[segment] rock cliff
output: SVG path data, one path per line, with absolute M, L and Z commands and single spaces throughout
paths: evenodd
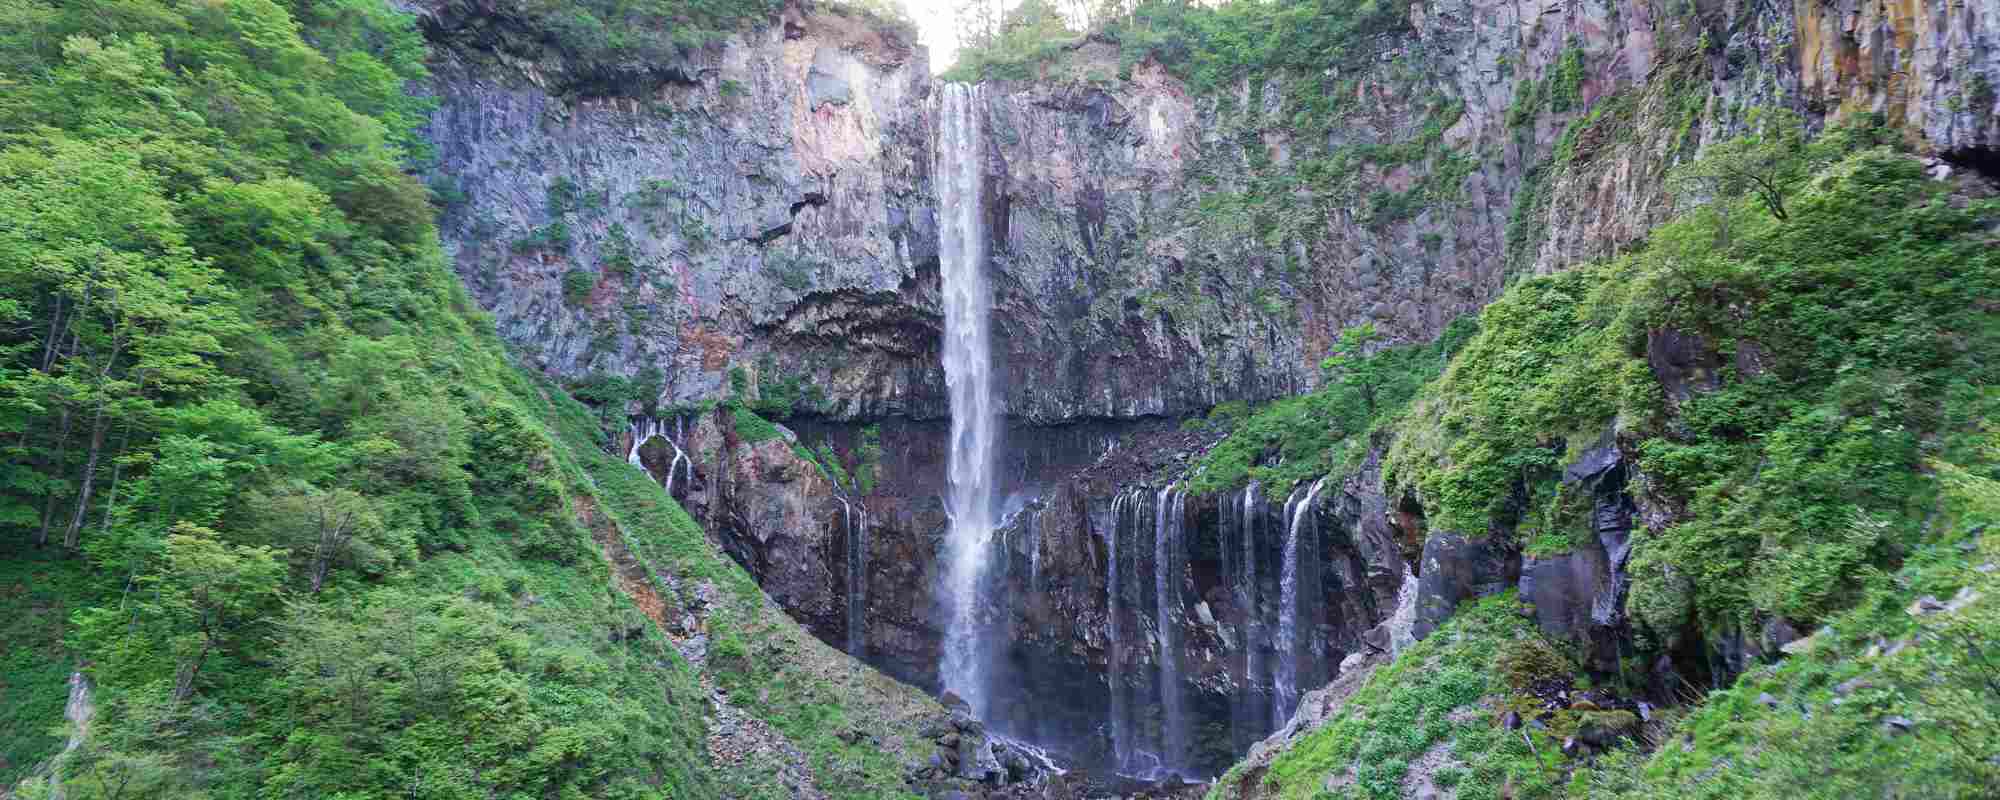
M 1618 252 L 1675 209 L 1665 170 L 1743 125 L 1752 106 L 1787 106 L 1814 122 L 1877 113 L 1944 169 L 1995 170 L 2000 147 L 2000 1 L 1884 3 L 1442 0 L 1412 4 L 1397 27 L 1327 64 L 1339 96 L 1300 98 L 1276 75 L 1200 94 L 1152 62 L 1121 71 L 1114 45 L 1085 40 L 1035 80 L 984 84 L 986 230 L 995 292 L 995 358 L 1009 421 L 999 598 L 987 617 L 1018 702 L 992 720 L 1002 731 L 1110 749 L 1119 736 L 1158 750 L 1172 740 L 1171 697 L 1199 727 L 1177 767 L 1213 772 L 1284 721 L 1274 696 L 1323 683 L 1346 655 L 1382 651 L 1406 575 L 1416 575 L 1418 635 L 1467 597 L 1518 581 L 1545 630 L 1578 638 L 1613 660 L 1622 625 L 1624 534 L 1651 509 L 1627 493 L 1630 457 L 1602 447 L 1566 477 L 1590 495 L 1598 547 L 1547 559 L 1486 550 L 1480 539 L 1431 530 L 1382 490 L 1373 466 L 1322 487 L 1270 487 L 1204 498 L 1163 492 L 1207 442 L 1174 423 L 1223 402 L 1264 400 L 1311 388 L 1338 332 L 1368 322 L 1394 342 L 1423 341 L 1495 297 L 1510 280 Z M 676 491 L 769 592 L 817 634 L 916 684 L 935 687 L 945 434 L 933 186 L 933 78 L 909 32 L 836 7 L 793 6 L 775 20 L 620 84 L 558 89 L 539 66 L 485 58 L 447 6 L 428 10 L 432 37 L 453 44 L 435 75 L 435 188 L 453 203 L 442 228 L 461 277 L 507 339 L 539 369 L 574 384 L 619 375 L 644 389 L 621 410 L 680 422 L 663 443 L 621 442 Z M 781 438 L 744 443 L 717 401 L 753 402 L 789 419 Z M 1300 520 L 1312 526 L 1309 575 L 1287 595 L 1280 571 Z M 862 465 L 865 435 L 882 443 L 871 484 L 834 477 L 810 450 L 824 443 L 846 470 Z M 1304 616 L 1289 644 L 1304 670 L 1278 686 L 1280 602 Z M 1333 107 L 1322 141 L 1290 126 L 1305 101 Z

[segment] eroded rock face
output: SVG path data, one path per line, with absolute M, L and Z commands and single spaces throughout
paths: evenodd
M 573 380 L 597 374 L 633 376 L 657 369 L 662 405 L 690 404 L 729 393 L 731 367 L 746 372 L 748 390 L 788 377 L 821 387 L 827 411 L 849 416 L 939 415 L 942 377 L 937 361 L 936 230 L 929 178 L 931 130 L 925 102 L 932 89 L 925 54 L 897 34 L 857 18 L 790 10 L 774 25 L 735 36 L 675 67 L 687 80 L 642 84 L 639 96 L 554 95 L 537 86 L 533 75 L 451 62 L 436 66 L 439 107 L 428 130 L 439 151 L 433 182 L 456 197 L 440 228 L 466 285 L 495 318 L 500 333 L 545 371 Z
M 1624 606 L 1629 578 L 1626 571 L 1638 505 L 1626 489 L 1633 467 L 1609 433 L 1597 444 L 1564 470 L 1564 490 L 1587 498 L 1586 529 L 1574 538 L 1570 553 L 1523 557 L 1520 569 L 1520 599 L 1533 607 L 1537 624 L 1550 637 L 1583 644 L 1592 668 L 1616 669 L 1622 642 L 1627 635 Z
M 2000 1 L 1798 6 L 1588 0 L 1557 9 L 1523 0 L 1454 0 L 1413 6 L 1403 27 L 1330 64 L 1341 93 L 1326 143 L 1296 140 L 1282 76 L 1266 76 L 1203 95 L 1147 63 L 1118 81 L 1115 47 L 1092 41 L 1070 55 L 1065 73 L 1102 79 L 987 84 L 982 90 L 987 236 L 995 288 L 996 354 L 1009 415 L 1027 423 L 1190 413 L 1227 400 L 1259 400 L 1307 388 L 1339 330 L 1372 322 L 1392 340 L 1424 340 L 1497 295 L 1509 273 L 1548 271 L 1618 250 L 1673 211 L 1664 170 L 1740 126 L 1742 107 L 1789 102 L 1813 119 L 1878 112 L 1922 147 L 1974 164 L 2000 146 Z M 818 391 L 801 409 L 837 419 L 940 416 L 932 91 L 926 54 L 902 32 L 863 17 L 792 7 L 768 24 L 676 63 L 645 68 L 608 85 L 549 76 L 547 65 L 475 63 L 454 48 L 437 68 L 434 183 L 455 202 L 442 227 L 461 274 L 506 337 L 548 372 L 570 379 L 659 371 L 658 400 L 673 407 L 795 380 Z M 1329 151 L 1357 156 L 1342 183 L 1302 185 L 1291 203 L 1248 211 L 1256 180 L 1298 172 Z M 428 28 L 435 38 L 466 37 L 477 16 L 446 0 L 428 0 Z

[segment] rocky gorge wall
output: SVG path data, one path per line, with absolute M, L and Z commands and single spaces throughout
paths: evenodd
M 2000 141 L 2000 2 L 1885 3 L 1449 0 L 1411 4 L 1400 26 L 1329 62 L 1332 97 L 1300 98 L 1288 76 L 1261 76 L 1204 94 L 1147 61 L 1121 75 L 1115 46 L 1086 40 L 1034 80 L 982 86 L 996 365 L 1009 418 L 1002 551 L 988 627 L 1000 641 L 997 671 L 1020 690 L 995 726 L 1052 741 L 1125 740 L 1158 749 L 1173 737 L 1159 709 L 1179 697 L 1191 722 L 1185 767 L 1212 771 L 1272 728 L 1279 581 L 1297 486 L 1159 501 L 1209 439 L 1178 431 L 1177 420 L 1227 401 L 1261 401 L 1311 388 L 1338 332 L 1367 322 L 1393 342 L 1424 341 L 1496 296 L 1509 280 L 1617 252 L 1675 209 L 1665 170 L 1744 124 L 1749 107 L 1782 104 L 1813 120 L 1878 113 L 1943 167 L 1991 170 Z M 636 378 L 649 392 L 621 410 L 673 423 L 638 453 L 657 478 L 681 470 L 673 490 L 784 607 L 818 635 L 917 685 L 933 686 L 942 621 L 937 606 L 945 443 L 929 64 L 906 31 L 835 7 L 789 6 L 779 18 L 607 92 L 552 90 L 542 68 L 451 47 L 435 70 L 434 183 L 453 202 L 441 228 L 465 285 L 527 362 L 572 384 L 609 376 Z M 1540 560 L 1423 527 L 1366 467 L 1306 502 L 1318 543 L 1296 655 L 1302 682 L 1327 679 L 1346 655 L 1384 649 L 1406 573 L 1415 575 L 1419 635 L 1466 597 L 1518 583 L 1547 630 L 1588 641 L 1613 660 L 1622 634 L 1622 531 L 1658 512 L 1624 490 L 1630 459 L 1612 449 L 1569 478 L 1592 489 L 1600 547 Z M 718 401 L 778 398 L 791 415 L 780 437 L 748 442 Z M 838 478 L 802 450 L 826 445 L 852 471 L 872 426 L 882 449 L 871 486 Z M 448 39 L 465 24 L 443 4 L 426 11 L 433 38 Z M 1158 543 L 1172 527 L 1169 607 L 1160 610 Z M 1294 123 L 1308 98 L 1332 108 L 1322 136 Z M 1167 658 L 1179 687 L 1159 685 Z

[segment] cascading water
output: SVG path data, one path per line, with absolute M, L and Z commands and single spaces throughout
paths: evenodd
M 694 462 L 683 450 L 677 441 L 685 436 L 679 433 L 680 421 L 676 420 L 677 436 L 668 436 L 661 421 L 650 416 L 629 424 L 628 431 L 632 443 L 626 457 L 629 463 L 642 469 L 646 469 L 641 456 L 641 449 L 648 441 L 657 438 L 667 441 L 674 451 L 674 457 L 670 462 L 664 478 L 661 482 L 667 493 L 671 496 L 674 489 L 677 470 L 685 470 L 685 485 L 692 483 Z
M 1302 579 L 1310 589 L 1316 575 L 1317 541 L 1312 541 L 1309 548 L 1300 535 L 1312 527 L 1312 508 L 1326 480 L 1322 478 L 1310 486 L 1295 490 L 1286 507 L 1287 530 L 1280 576 L 1279 618 L 1275 646 L 1277 662 L 1273 668 L 1273 722 L 1278 725 L 1284 724 L 1296 708 L 1299 697 L 1299 668 L 1302 658 L 1298 626 L 1302 599 L 1300 591 Z M 1306 614 L 1309 625 L 1313 616 Z
M 1399 587 L 1395 608 L 1384 623 L 1389 635 L 1392 654 L 1399 653 L 1415 643 L 1413 628 L 1416 616 L 1420 584 L 1417 576 L 1406 568 L 1404 577 Z
M 847 633 L 847 653 L 858 659 L 864 658 L 866 652 L 865 617 L 867 598 L 866 568 L 867 532 L 868 519 L 865 507 L 858 508 L 842 500 L 846 530 L 847 564 L 847 607 L 846 611 Z
M 1244 611 L 1245 651 L 1245 666 L 1240 696 L 1245 700 L 1236 715 L 1245 745 L 1263 736 L 1266 728 L 1261 717 L 1261 707 L 1249 701 L 1254 695 L 1254 687 L 1264 676 L 1265 669 L 1261 652 L 1268 643 L 1267 633 L 1258 601 L 1258 556 L 1257 539 L 1260 504 L 1260 484 L 1252 480 L 1244 490 L 1240 511 L 1242 515 L 1241 530 L 1243 542 L 1242 580 L 1240 587 L 1242 594 L 1241 604 Z
M 984 271 L 981 171 L 983 156 L 977 122 L 977 87 L 947 83 L 941 87 L 935 174 L 939 205 L 940 258 L 945 316 L 943 358 L 951 410 L 951 451 L 949 457 L 948 607 L 950 611 L 939 674 L 944 687 L 966 701 L 975 715 L 983 718 L 987 702 L 981 638 L 977 623 L 978 593 L 988 556 L 988 540 L 993 530 L 994 457 L 998 433 L 988 329 L 991 298 Z
M 1119 543 L 1128 515 L 1126 508 L 1133 496 L 1120 492 L 1114 499 L 1106 545 L 1107 627 L 1107 660 L 1106 677 L 1109 690 L 1111 741 L 1115 767 L 1122 768 L 1129 758 L 1129 722 L 1122 676 L 1122 601 L 1120 588 Z
M 1170 486 L 1159 491 L 1156 504 L 1155 545 L 1155 583 L 1157 624 L 1160 646 L 1158 683 L 1161 695 L 1162 728 L 1160 757 L 1163 767 L 1170 768 L 1182 766 L 1187 755 L 1189 728 L 1180 681 L 1180 645 L 1177 624 L 1171 613 L 1180 608 L 1180 545 L 1185 514 L 1185 493 Z

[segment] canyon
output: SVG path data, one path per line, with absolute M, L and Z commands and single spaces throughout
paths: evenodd
M 458 275 L 526 366 L 573 386 L 619 377 L 647 388 L 605 409 L 628 434 L 610 446 L 663 484 L 784 609 L 816 636 L 902 681 L 962 698 L 993 731 L 1057 750 L 1073 761 L 1150 778 L 1217 776 L 1289 719 L 1311 689 L 1427 635 L 1465 601 L 1517 586 L 1537 625 L 1611 668 L 1636 652 L 1626 607 L 1628 543 L 1635 526 L 1664 527 L 1680 512 L 1633 488 L 1637 461 L 1608 430 L 1563 470 L 1562 485 L 1587 497 L 1592 538 L 1565 555 L 1525 555 L 1477 530 L 1437 529 L 1412 498 L 1384 490 L 1381 440 L 1347 473 L 1291 485 L 1190 493 L 1191 468 L 1222 434 L 1200 422 L 1221 406 L 1269 401 L 1319 388 L 1341 332 L 1371 325 L 1385 344 L 1427 343 L 1519 281 L 1624 251 L 1686 204 L 1667 181 L 1668 168 L 1749 127 L 1751 107 L 1791 107 L 1816 124 L 1878 114 L 1941 172 L 1990 170 L 2000 146 L 2000 5 L 1988 0 L 1904 4 L 1456 0 L 1412 4 L 1393 28 L 1326 62 L 1343 91 L 1322 142 L 1286 123 L 1303 111 L 1277 75 L 1199 92 L 1154 62 L 1122 63 L 1115 44 L 1083 38 L 1036 80 L 941 83 L 908 29 L 840 6 L 800 5 L 686 59 L 583 90 L 549 88 L 561 67 L 483 49 L 462 2 L 414 2 L 435 48 L 432 184 L 454 199 L 439 226 Z M 1647 668 L 1719 683 L 1801 636 L 1776 619 L 1752 625 L 1713 624 Z M 968 432 L 951 270 L 972 268 L 989 285 L 992 431 Z M 1350 166 L 1332 188 L 1294 189 L 1269 219 L 1228 204 L 1329 152 Z M 1671 390 L 1716 369 L 1713 354 L 1662 330 L 1648 344 L 1654 375 Z M 746 436 L 731 409 L 748 404 L 781 423 L 775 437 Z M 974 471 L 983 493 L 966 497 L 960 477 Z

